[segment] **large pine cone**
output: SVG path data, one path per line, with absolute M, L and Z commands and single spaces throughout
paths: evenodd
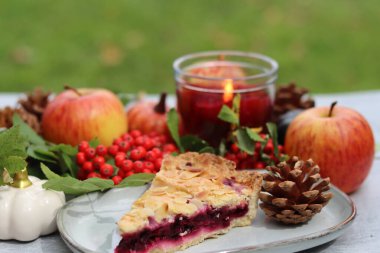
M 319 167 L 310 159 L 306 161 L 299 160 L 298 157 L 293 157 L 287 162 L 282 162 L 275 166 L 269 166 L 266 168 L 269 172 L 264 175 L 264 181 L 260 197 L 261 202 L 260 206 L 267 216 L 281 222 L 288 224 L 296 224 L 309 221 L 315 214 L 319 213 L 332 197 L 332 193 L 328 192 L 330 180 L 329 178 L 321 178 L 319 171 Z

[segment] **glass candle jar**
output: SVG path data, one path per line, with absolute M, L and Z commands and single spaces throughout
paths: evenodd
M 183 56 L 175 60 L 173 65 L 175 74 L 177 103 L 177 108 L 181 118 L 181 129 L 183 134 L 194 134 L 207 141 L 214 146 L 217 146 L 222 138 L 226 137 L 230 128 L 229 124 L 218 119 L 218 115 L 223 105 L 232 106 L 232 99 L 239 93 L 241 97 L 240 104 L 240 125 L 250 127 L 264 127 L 265 123 L 271 120 L 272 115 L 275 90 L 275 82 L 277 78 L 278 64 L 275 60 L 261 54 L 235 51 L 211 51 L 191 54 Z

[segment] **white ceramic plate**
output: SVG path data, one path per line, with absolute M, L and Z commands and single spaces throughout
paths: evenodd
M 354 204 L 348 196 L 336 188 L 332 186 L 334 197 L 326 207 L 310 221 L 306 224 L 295 226 L 288 226 L 282 225 L 265 218 L 264 214 L 260 209 L 255 220 L 251 226 L 238 228 L 234 228 L 228 233 L 216 239 L 209 239 L 202 243 L 187 249 L 183 253 L 220 252 L 226 253 L 231 252 L 294 252 L 314 247 L 335 239 L 341 235 L 355 217 L 356 212 Z M 65 243 L 75 252 L 104 252 L 111 253 L 122 238 L 118 235 L 116 223 L 123 214 L 128 211 L 134 201 L 146 190 L 147 186 L 111 190 L 105 193 L 94 193 L 81 196 L 68 202 L 59 212 L 57 218 L 58 228 Z

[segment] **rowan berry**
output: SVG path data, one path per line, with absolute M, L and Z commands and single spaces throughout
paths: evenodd
M 136 138 L 142 135 L 141 131 L 137 130 L 132 130 L 129 134 L 134 138 Z
M 141 173 L 143 171 L 144 167 L 144 165 L 142 161 L 135 161 L 133 165 L 133 171 L 136 173 Z
M 112 156 L 115 156 L 117 153 L 119 149 L 120 148 L 116 145 L 111 145 L 108 149 L 108 154 Z
M 121 170 L 125 171 L 125 172 L 133 170 L 134 166 L 134 165 L 133 161 L 129 160 L 124 160 L 121 165 L 121 167 L 120 165 Z
M 92 172 L 88 174 L 87 177 L 88 178 L 101 178 L 101 175 L 97 172 Z
M 114 183 L 114 185 L 118 185 L 122 180 L 122 177 L 118 176 L 118 175 L 114 176 L 113 175 L 112 179 Z
M 104 177 L 109 177 L 113 175 L 114 171 L 113 166 L 109 164 L 104 164 L 100 167 L 100 171 L 101 175 L 106 176 Z
M 78 165 L 82 165 L 85 161 L 86 163 L 86 159 L 85 154 L 84 152 L 78 152 L 76 156 L 76 162 Z
M 90 160 L 94 158 L 96 154 L 96 152 L 94 148 L 89 147 L 89 149 L 88 147 L 85 151 L 85 156 L 87 160 Z
M 107 148 L 103 145 L 98 145 L 96 148 L 96 154 L 99 156 L 106 156 L 107 154 Z
M 91 161 L 87 161 L 82 164 L 82 169 L 87 173 L 93 172 L 94 168 L 93 163 Z
M 97 170 L 101 168 L 100 167 L 105 163 L 105 160 L 103 156 L 96 156 L 93 160 L 92 162 L 95 170 L 96 168 Z
M 81 141 L 79 145 L 78 146 L 78 151 L 81 152 L 86 152 L 84 151 L 90 147 L 90 146 L 88 142 L 86 141 Z

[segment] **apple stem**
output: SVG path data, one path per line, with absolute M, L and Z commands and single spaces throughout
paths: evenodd
M 167 94 L 164 92 L 160 94 L 160 99 L 158 103 L 154 108 L 154 111 L 158 113 L 162 114 L 166 113 L 166 98 Z
M 82 94 L 75 88 L 68 85 L 64 85 L 64 89 L 66 90 L 70 90 L 77 94 L 78 96 L 82 96 Z
M 332 112 L 337 103 L 337 101 L 335 101 L 331 104 L 329 112 L 328 117 L 331 117 L 332 116 Z

